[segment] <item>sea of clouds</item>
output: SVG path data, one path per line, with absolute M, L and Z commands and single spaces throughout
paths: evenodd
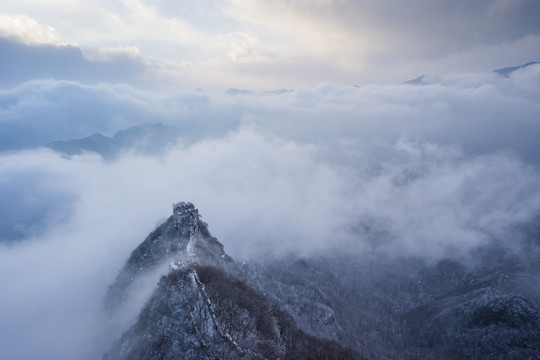
M 170 213 L 173 202 L 190 200 L 198 207 L 210 230 L 225 246 L 225 250 L 238 260 L 294 254 L 305 256 L 344 252 L 358 255 L 413 256 L 435 260 L 448 256 L 465 258 L 477 248 L 495 242 L 519 254 L 522 239 L 512 230 L 537 222 L 540 211 L 540 65 L 519 70 L 506 79 L 493 73 L 455 75 L 423 79 L 422 84 L 349 87 L 322 84 L 314 88 L 290 91 L 214 93 L 201 90 L 175 93 L 148 92 L 125 85 L 95 84 L 50 80 L 31 81 L 0 92 L 0 279 L 0 358 L 33 359 L 38 352 L 42 359 L 98 359 L 110 340 L 100 316 L 102 296 L 131 251 Z M 152 156 L 129 149 L 115 160 L 105 160 L 93 152 L 69 157 L 44 147 L 52 141 L 82 138 L 98 132 L 108 136 L 133 125 L 158 122 L 179 128 L 183 134 L 159 156 Z

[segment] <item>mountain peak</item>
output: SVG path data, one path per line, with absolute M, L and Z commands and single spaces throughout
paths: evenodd
M 421 85 L 423 84 L 425 79 L 425 75 L 420 75 L 420 76 L 411 80 L 410 80 L 403 82 L 403 84 L 410 85 Z
M 222 244 L 210 234 L 206 223 L 200 220 L 198 209 L 190 202 L 178 202 L 173 204 L 173 214 L 153 231 L 146 238 L 131 254 L 117 276 L 114 282 L 110 287 L 105 302 L 107 308 L 113 310 L 129 298 L 131 289 L 139 287 L 138 283 L 150 277 L 156 279 L 165 274 L 172 264 L 177 266 L 183 264 L 227 262 L 230 258 L 225 255 Z
M 513 72 L 526 68 L 532 65 L 540 64 L 539 62 L 533 61 L 532 61 L 519 66 L 508 67 L 504 68 L 496 69 L 492 71 L 500 76 L 508 78 Z
M 174 204 L 173 205 L 173 214 L 180 218 L 182 218 L 190 215 L 194 216 L 198 221 L 200 216 L 198 210 L 191 202 L 179 202 Z

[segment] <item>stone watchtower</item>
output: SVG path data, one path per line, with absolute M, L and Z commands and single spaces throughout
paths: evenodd
M 173 215 L 175 218 L 175 224 L 177 228 L 184 226 L 197 226 L 200 216 L 198 211 L 191 202 L 179 202 L 174 204 L 173 205 Z

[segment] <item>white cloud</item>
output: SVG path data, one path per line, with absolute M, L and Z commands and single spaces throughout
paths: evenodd
M 41 25 L 35 20 L 27 15 L 19 14 L 14 14 L 0 13 L 0 37 L 14 38 L 26 44 L 48 44 L 57 43 L 58 40 L 54 28 L 50 26 Z
M 171 211 L 170 205 L 177 200 L 193 201 L 227 251 L 236 257 L 296 253 L 307 255 L 331 251 L 364 254 L 373 252 L 393 256 L 419 256 L 434 260 L 446 255 L 463 257 L 476 247 L 497 240 L 512 250 L 519 251 L 517 232 L 510 238 L 505 236 L 508 229 L 535 220 L 540 213 L 539 173 L 516 159 L 501 154 L 469 158 L 458 148 L 402 140 L 392 147 L 379 168 L 359 161 L 369 155 L 356 150 L 354 167 L 344 166 L 342 162 L 325 160 L 325 151 L 312 145 L 299 145 L 249 127 L 244 127 L 226 137 L 175 148 L 164 158 L 140 157 L 128 155 L 113 163 L 105 163 L 96 156 L 86 155 L 68 159 L 44 150 L 1 155 L 2 173 L 18 175 L 2 182 L 12 181 L 21 187 L 32 187 L 38 199 L 52 186 L 71 196 L 47 198 L 42 208 L 68 206 L 71 215 L 61 222 L 50 221 L 46 232 L 15 245 L 0 245 L 0 281 L 3 287 L 0 296 L 0 355 L 7 358 L 32 359 L 38 352 L 43 359 L 92 359 L 100 356 L 117 333 L 111 333 L 106 320 L 100 317 L 102 296 L 131 250 Z M 36 172 L 45 184 L 35 181 Z
M 87 59 L 91 60 L 106 61 L 112 61 L 118 58 L 126 57 L 134 59 L 140 59 L 140 52 L 138 48 L 134 46 L 128 46 L 126 47 L 104 47 L 95 49 L 87 50 L 83 50 L 84 55 Z
M 421 144 L 402 141 L 395 147 L 397 157 L 384 163 L 377 176 L 368 176 L 360 179 L 355 213 L 359 214 L 359 232 L 364 232 L 378 252 L 395 256 L 414 255 L 430 259 L 439 259 L 444 256 L 463 257 L 477 247 L 499 242 L 508 249 L 519 252 L 520 236 L 514 227 L 534 221 L 540 215 L 540 193 L 535 185 L 540 179 L 539 174 L 531 168 L 506 155 L 493 155 L 468 158 L 455 147 L 442 147 L 432 144 Z M 509 229 L 513 229 L 513 235 L 508 237 Z

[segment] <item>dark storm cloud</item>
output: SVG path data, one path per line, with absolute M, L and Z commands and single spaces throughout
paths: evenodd
M 364 0 L 358 1 L 348 0 L 293 3 L 282 6 L 298 13 L 315 17 L 321 21 L 329 23 L 354 37 L 355 34 L 366 41 L 366 49 L 358 48 L 359 53 L 363 50 L 367 53 L 375 55 L 380 52 L 382 57 L 391 53 L 397 55 L 394 59 L 386 58 L 385 61 L 405 61 L 409 59 L 426 60 L 426 58 L 441 58 L 477 47 L 499 44 L 506 42 L 512 42 L 527 36 L 540 34 L 540 26 L 538 19 L 540 12 L 540 3 L 534 0 L 482 0 L 478 1 L 418 0 L 403 2 L 391 0 L 376 1 Z
M 360 15 L 365 22 L 360 22 L 358 26 L 368 31 L 372 25 L 375 30 L 375 37 L 379 31 L 384 39 L 413 55 L 415 51 L 420 51 L 421 55 L 439 56 L 481 45 L 490 45 L 507 41 L 513 41 L 528 35 L 535 35 L 540 34 L 540 25 L 537 20 L 540 13 L 540 3 L 533 0 L 521 0 L 511 1 L 488 0 L 472 1 L 460 0 L 456 1 L 438 0 L 433 1 L 417 0 L 410 2 L 389 1 L 348 1 L 342 4 L 343 9 L 352 7 L 355 11 L 351 12 L 342 11 L 352 24 L 353 15 Z M 400 41 L 403 46 L 399 46 Z

